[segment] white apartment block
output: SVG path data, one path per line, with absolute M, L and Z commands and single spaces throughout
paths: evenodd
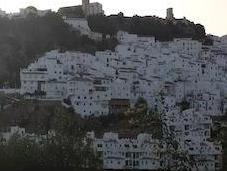
M 103 169 L 110 169 L 114 170 L 115 169 L 119 170 L 128 169 L 157 170 L 163 167 L 161 160 L 161 156 L 160 154 L 162 149 L 159 147 L 160 141 L 152 138 L 151 134 L 139 134 L 138 136 L 126 135 L 122 136 L 117 133 L 105 133 L 102 138 L 95 138 L 94 133 L 89 133 L 91 138 L 93 138 L 94 142 L 94 147 L 99 155 L 103 160 Z

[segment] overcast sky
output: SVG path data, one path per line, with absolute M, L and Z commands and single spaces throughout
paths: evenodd
M 217 35 L 222 36 L 227 34 L 227 0 L 98 0 L 96 1 L 102 3 L 106 14 L 115 14 L 121 11 L 127 16 L 131 16 L 135 14 L 142 15 L 154 15 L 162 17 L 165 17 L 166 13 L 166 8 L 170 7 L 174 8 L 175 17 L 180 18 L 185 17 L 197 23 L 203 24 L 206 28 L 207 33 L 209 33 Z M 28 6 L 34 6 L 40 9 L 51 9 L 56 10 L 60 7 L 66 6 L 77 5 L 81 4 L 81 0 L 0 0 L 0 8 L 8 12 L 15 12 L 19 11 L 19 8 L 24 8 Z M 93 2 L 97 0 L 89 0 Z

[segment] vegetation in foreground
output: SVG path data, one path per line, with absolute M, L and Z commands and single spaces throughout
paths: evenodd
M 167 153 L 175 156 L 180 162 L 182 169 L 189 165 L 184 161 L 191 162 L 186 160 L 185 155 L 178 152 L 179 145 L 170 134 L 163 139 L 163 126 L 165 126 L 162 122 L 160 116 L 156 110 L 149 110 L 146 101 L 140 97 L 136 103 L 135 107 L 122 114 L 97 117 L 82 118 L 74 113 L 72 109 L 66 109 L 57 103 L 52 102 L 50 103 L 45 102 L 21 100 L 12 104 L 7 110 L 2 110 L 0 113 L 1 127 L 11 126 L 13 124 L 26 128 L 26 131 L 38 134 L 47 134 L 47 131 L 52 129 L 56 131 L 56 136 L 49 138 L 38 143 L 32 140 L 24 138 L 22 139 L 15 135 L 7 145 L 1 144 L 0 151 L 0 161 L 4 161 L 2 165 L 0 165 L 0 170 L 10 170 L 14 169 L 20 171 L 31 169 L 33 168 L 63 170 L 79 170 L 85 166 L 98 169 L 101 165 L 99 158 L 95 154 L 90 145 L 90 143 L 84 144 L 84 138 L 87 131 L 94 131 L 97 136 L 102 136 L 104 132 L 115 132 L 135 134 L 144 133 L 148 133 L 152 134 L 154 138 L 164 141 L 168 145 L 168 149 Z
M 78 170 L 89 167 L 91 169 L 99 168 L 101 164 L 100 160 L 96 156 L 89 141 L 84 142 L 86 135 L 86 131 L 82 129 L 81 125 L 76 118 L 68 113 L 64 113 L 59 107 L 56 111 L 54 119 L 52 121 L 53 128 L 55 131 L 56 135 L 52 136 L 50 135 L 47 139 L 43 139 L 39 141 L 36 141 L 26 137 L 22 138 L 17 135 L 13 136 L 8 143 L 2 142 L 0 144 L 0 170 L 15 171 L 34 170 L 34 168 L 38 170 Z
M 214 126 L 212 130 L 212 138 L 222 142 L 223 152 L 223 171 L 227 170 L 227 116 L 225 113 L 225 116 L 217 117 L 215 117 L 213 118 L 214 122 Z
M 4 128 L 5 127 L 15 125 L 26 128 L 26 131 L 30 132 L 34 132 L 39 135 L 46 134 L 48 130 L 56 130 L 56 136 L 45 139 L 39 142 L 26 138 L 22 138 L 15 134 L 6 145 L 4 141 L 0 143 L 0 170 L 9 170 L 18 171 L 39 169 L 40 170 L 80 170 L 85 167 L 89 167 L 89 169 L 99 169 L 101 165 L 101 162 L 92 149 L 89 140 L 84 145 L 84 138 L 88 131 L 94 131 L 98 134 L 102 134 L 106 131 L 119 131 L 126 132 L 130 130 L 135 133 L 145 132 L 145 128 L 151 127 L 153 125 L 159 129 L 152 129 L 149 131 L 158 130 L 155 136 L 160 136 L 161 125 L 158 116 L 153 115 L 151 112 L 147 115 L 147 105 L 145 101 L 142 101 L 138 103 L 136 108 L 131 110 L 125 114 L 117 115 L 105 116 L 98 118 L 92 117 L 84 119 L 77 115 L 75 115 L 72 109 L 66 109 L 56 102 L 49 102 L 29 101 L 21 99 L 21 101 L 13 102 L 10 107 L 5 110 L 0 111 L 0 127 Z M 148 122 L 145 118 L 149 115 L 154 118 L 153 123 Z M 138 128 L 137 124 L 144 122 L 142 129 Z

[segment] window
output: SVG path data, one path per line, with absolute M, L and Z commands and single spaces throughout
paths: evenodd
M 97 147 L 101 148 L 102 146 L 102 144 L 98 144 Z
M 188 136 L 189 134 L 189 132 L 185 132 L 185 135 Z
M 190 148 L 188 149 L 192 151 L 195 149 L 192 147 Z
M 130 161 L 126 160 L 125 165 L 128 166 L 129 166 L 129 162 Z
M 129 144 L 125 144 L 125 147 L 129 148 Z
M 137 148 L 137 145 L 133 145 L 133 148 Z
M 170 126 L 170 131 L 174 131 L 175 130 L 175 126 Z
M 189 130 L 189 125 L 185 125 L 185 130 Z
M 126 157 L 131 157 L 130 153 L 128 152 L 126 152 Z

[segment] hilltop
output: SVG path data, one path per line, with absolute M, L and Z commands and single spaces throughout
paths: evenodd
M 83 4 L 78 6 L 64 7 L 59 9 L 58 12 L 61 15 L 67 18 L 87 18 L 90 27 L 92 31 L 102 33 L 108 35 L 116 35 L 117 32 L 121 30 L 134 34 L 137 34 L 143 36 L 154 36 L 157 40 L 162 41 L 170 41 L 174 38 L 192 38 L 200 41 L 205 43 L 207 38 L 205 29 L 203 25 L 199 24 L 195 24 L 194 22 L 190 21 L 185 18 L 177 19 L 174 16 L 173 9 L 171 8 L 167 9 L 167 14 L 165 19 L 155 16 L 140 16 L 136 15 L 132 17 L 126 17 L 121 11 L 119 14 L 107 16 L 104 13 L 102 9 L 92 11 L 92 10 L 87 14 L 86 8 L 90 9 L 89 8 L 89 4 Z M 102 8 L 101 4 L 99 4 L 100 8 Z M 93 4 L 97 6 L 98 4 Z
M 184 18 L 185 19 L 166 20 L 168 19 L 159 18 L 155 16 L 141 16 L 125 17 L 122 12 L 117 15 L 113 15 L 107 16 L 103 15 L 89 16 L 88 21 L 89 25 L 93 31 L 112 35 L 116 34 L 119 30 L 123 30 L 133 34 L 137 34 L 143 36 L 154 36 L 157 40 L 162 41 L 170 41 L 174 38 L 192 38 L 201 42 L 205 42 L 206 38 L 206 32 L 204 26 L 200 24 L 196 24 Z

